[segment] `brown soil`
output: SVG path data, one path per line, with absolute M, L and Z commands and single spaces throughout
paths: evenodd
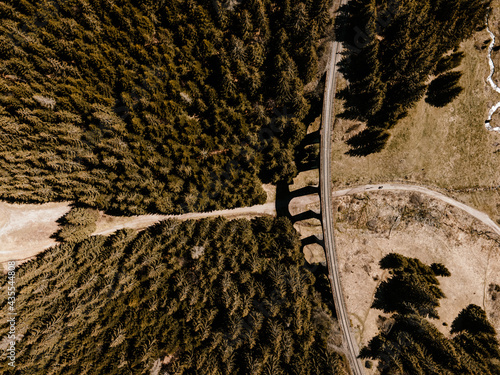
M 500 178 L 500 133 L 485 130 L 485 121 L 491 106 L 500 101 L 500 95 L 494 91 L 486 81 L 490 72 L 487 55 L 488 45 L 490 38 L 487 32 L 483 30 L 474 34 L 472 38 L 462 43 L 461 50 L 465 52 L 465 56 L 458 70 L 464 72 L 459 84 L 465 89 L 453 102 L 443 108 L 434 108 L 427 104 L 423 97 L 409 112 L 408 117 L 400 121 L 391 131 L 391 137 L 385 149 L 379 153 L 360 158 L 344 154 L 350 147 L 344 142 L 361 130 L 363 125 L 359 122 L 344 120 L 337 116 L 335 120 L 332 169 L 333 184 L 337 188 L 373 183 L 402 182 L 446 189 L 446 194 L 488 214 L 494 220 L 500 220 Z M 497 36 L 497 45 L 500 45 L 500 0 L 493 0 L 491 7 L 492 11 L 490 18 L 492 30 Z M 500 83 L 500 50 L 493 55 L 496 71 L 494 78 L 495 82 Z M 500 111 L 493 116 L 492 126 L 500 126 Z M 348 85 L 344 79 L 339 79 L 338 91 Z M 341 101 L 337 99 L 336 106 L 337 114 L 343 111 Z
M 100 218 L 97 222 L 97 228 L 93 235 L 108 235 L 118 230 L 125 228 L 129 228 L 138 230 L 142 230 L 150 226 L 163 220 L 170 219 L 184 220 L 205 218 L 223 216 L 229 219 L 244 218 L 252 218 L 258 216 L 263 216 L 265 215 L 276 216 L 275 203 L 266 203 L 266 204 L 227 210 L 222 210 L 209 212 L 195 213 L 190 213 L 179 215 L 145 215 L 130 217 L 121 217 L 102 214 Z
M 376 287 L 387 276 L 378 266 L 379 260 L 386 254 L 393 251 L 419 259 L 426 263 L 440 262 L 446 265 L 452 274 L 450 278 L 442 279 L 442 289 L 448 297 L 442 301 L 439 311 L 441 319 L 435 323 L 443 332 L 448 333 L 448 328 L 442 323 L 450 324 L 459 311 L 470 303 L 474 303 L 485 308 L 492 323 L 500 333 L 500 267 L 499 236 L 488 227 L 460 209 L 419 193 L 400 191 L 396 192 L 375 191 L 336 197 L 336 242 L 346 299 L 352 322 L 363 345 L 377 332 L 377 320 L 380 312 L 370 308 Z M 33 256 L 56 243 L 50 236 L 58 230 L 56 220 L 69 211 L 69 203 L 53 203 L 42 205 L 12 205 L 0 202 L 0 241 L 2 245 L 0 261 L 19 260 Z M 97 232 L 105 234 L 124 227 L 141 229 L 167 217 L 159 215 L 123 218 L 101 215 Z M 247 217 L 265 214 L 274 215 L 274 206 L 271 202 L 264 205 L 234 210 L 182 215 L 176 218 L 184 219 L 223 215 L 227 217 Z M 293 199 L 289 208 L 292 215 L 311 209 L 316 211 L 320 208 L 317 194 Z M 320 221 L 313 219 L 294 224 L 304 238 L 321 232 Z M 317 245 L 310 245 L 303 249 L 308 262 L 325 262 L 323 249 Z

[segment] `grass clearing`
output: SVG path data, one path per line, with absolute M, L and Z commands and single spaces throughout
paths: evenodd
M 443 108 L 433 108 L 422 100 L 411 110 L 408 117 L 399 122 L 392 131 L 392 135 L 386 149 L 379 153 L 364 157 L 352 157 L 345 154 L 348 149 L 345 141 L 364 126 L 358 122 L 336 119 L 334 134 L 332 174 L 335 189 L 345 186 L 389 182 L 405 182 L 424 185 L 447 191 L 447 194 L 489 214 L 495 219 L 499 219 L 500 211 L 497 207 L 500 191 L 500 134 L 486 131 L 484 125 L 490 107 L 500 99 L 500 95 L 494 92 L 486 81 L 489 71 L 487 56 L 487 43 L 489 36 L 485 29 L 461 45 L 466 54 L 459 69 L 464 73 L 460 82 L 464 89 L 462 93 L 454 102 Z M 499 36 L 500 1 L 494 1 L 490 27 L 495 34 Z M 500 113 L 493 117 L 492 126 L 500 126 Z M 500 70 L 500 52 L 493 56 L 496 65 Z M 347 83 L 341 79 L 338 86 L 342 86 Z M 337 112 L 341 112 L 341 106 L 337 106 Z

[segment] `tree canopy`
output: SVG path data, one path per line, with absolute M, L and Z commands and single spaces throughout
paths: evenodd
M 17 271 L 17 329 L 22 338 L 17 343 L 16 368 L 9 374 L 101 374 L 106 375 L 151 373 L 153 368 L 173 374 L 347 374 L 346 366 L 341 356 L 331 350 L 331 336 L 334 330 L 332 314 L 316 289 L 314 274 L 305 267 L 298 234 L 286 218 L 266 218 L 226 221 L 222 218 L 181 222 L 172 220 L 164 221 L 140 233 L 130 230 L 122 230 L 109 237 L 95 236 L 80 242 L 62 244 L 21 265 Z M 0 326 L 0 335 L 5 336 L 9 328 L 6 323 Z M 7 293 L 0 295 L 0 305 L 6 305 Z M 7 372 L 7 362 L 3 361 L 0 368 Z M 7 277 L 1 286 L 6 287 Z
M 500 373 L 500 350 L 495 330 L 487 319 L 486 313 L 479 306 L 471 305 L 462 310 L 452 324 L 450 333 L 455 335 L 449 339 L 435 327 L 426 317 L 438 318 L 436 309 L 439 305 L 439 300 L 445 296 L 439 287 L 436 276 L 451 276 L 444 265 L 437 263 L 428 266 L 416 259 L 392 253 L 383 258 L 380 262 L 381 268 L 390 270 L 391 276 L 388 280 L 381 283 L 377 289 L 373 306 L 387 313 L 394 313 L 389 318 L 389 324 L 370 340 L 369 344 L 360 351 L 360 358 L 378 359 L 378 369 L 382 375 L 397 374 L 420 375 L 439 375 L 476 374 L 495 375 Z
M 298 173 L 291 155 L 305 133 L 304 117 L 312 110 L 304 86 L 317 76 L 320 43 L 331 23 L 326 0 L 297 2 L 265 0 L 230 2 L 195 0 L 136 1 L 126 0 L 67 0 L 61 1 L 8 0 L 0 2 L 0 198 L 17 202 L 77 201 L 81 205 L 121 214 L 164 213 L 210 210 L 262 203 L 266 198 L 260 184 L 292 179 Z

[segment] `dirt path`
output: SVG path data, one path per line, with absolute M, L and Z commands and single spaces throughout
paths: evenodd
M 49 237 L 59 229 L 56 221 L 70 210 L 70 203 L 51 203 L 40 205 L 19 205 L 0 203 L 0 264 L 12 259 L 21 260 L 29 258 L 56 244 L 55 240 Z M 103 215 L 99 220 L 95 235 L 108 235 L 122 228 L 131 228 L 140 230 L 168 218 L 182 220 L 221 216 L 232 218 L 250 218 L 265 215 L 276 215 L 274 201 L 262 205 L 203 213 L 192 213 L 181 215 L 148 215 L 132 217 L 118 217 Z M 491 230 L 500 235 L 500 227 L 484 213 L 446 196 L 442 194 L 421 186 L 390 184 L 382 184 L 378 185 L 367 185 L 332 192 L 333 197 L 380 190 L 387 190 L 417 192 L 427 195 L 461 209 L 488 226 Z M 307 206 L 319 202 L 319 195 L 310 195 L 292 199 L 290 206 L 290 213 L 294 215 L 307 210 Z
M 97 221 L 97 228 L 93 235 L 108 235 L 120 229 L 129 228 L 140 230 L 144 229 L 163 220 L 170 219 L 184 220 L 205 218 L 222 216 L 233 219 L 238 218 L 252 218 L 258 216 L 269 215 L 276 216 L 275 203 L 271 202 L 261 205 L 232 209 L 215 211 L 203 213 L 190 213 L 179 215 L 144 215 L 133 217 L 119 217 L 104 215 Z
M 345 195 L 381 190 L 392 191 L 398 191 L 415 192 L 423 194 L 444 202 L 450 205 L 458 208 L 466 212 L 489 227 L 491 230 L 500 235 L 500 227 L 486 214 L 445 195 L 421 186 L 415 185 L 393 184 L 382 184 L 378 185 L 365 185 L 349 189 L 346 189 L 333 192 L 333 196 L 337 197 Z
M 30 259 L 46 249 L 58 244 L 51 236 L 59 229 L 56 221 L 70 210 L 70 203 L 50 203 L 38 205 L 34 204 L 11 204 L 0 202 L 0 263 L 4 264 L 11 259 L 21 261 Z M 276 216 L 275 202 L 269 202 L 262 205 L 202 213 L 190 213 L 179 215 L 146 215 L 131 217 L 118 217 L 103 214 L 97 222 L 97 229 L 92 235 L 107 235 L 124 228 L 129 228 L 141 230 L 156 223 L 170 218 L 180 220 L 197 219 L 222 216 L 232 219 L 239 218 L 250 218 L 267 215 Z

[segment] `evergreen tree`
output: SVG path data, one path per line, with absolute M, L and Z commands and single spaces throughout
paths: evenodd
M 476 0 L 471 3 L 465 0 L 453 1 L 435 1 L 431 0 L 415 1 L 396 0 L 385 2 L 378 2 L 370 0 L 355 0 L 340 9 L 336 22 L 336 39 L 344 44 L 344 57 L 340 63 L 340 70 L 349 82 L 347 87 L 339 93 L 340 98 L 345 99 L 343 118 L 362 120 L 370 130 L 355 136 L 347 141 L 353 147 L 348 153 L 352 155 L 361 156 L 382 150 L 390 137 L 382 134 L 395 126 L 398 121 L 406 116 L 409 109 L 427 93 L 426 101 L 432 105 L 443 106 L 452 101 L 461 91 L 456 79 L 456 71 L 437 78 L 428 88 L 426 82 L 431 74 L 437 74 L 456 68 L 464 55 L 456 51 L 463 40 L 471 36 L 478 27 L 483 27 L 484 19 L 490 3 L 490 0 Z
M 426 102 L 436 107 L 442 107 L 450 103 L 463 91 L 463 88 L 458 85 L 458 83 L 463 73 L 454 71 L 440 75 L 431 82 L 427 89 Z
M 282 4 L 266 0 L 253 0 L 249 2 L 193 0 L 179 2 L 168 0 L 155 3 L 148 0 L 133 2 L 125 0 L 118 3 L 96 0 L 75 4 L 46 1 L 41 5 L 31 0 L 1 2 L 0 7 L 0 49 L 1 53 L 0 102 L 0 166 L 7 174 L 3 177 L 0 198 L 20 202 L 47 202 L 53 200 L 71 200 L 80 205 L 127 215 L 150 212 L 177 213 L 192 210 L 213 210 L 225 203 L 231 206 L 261 203 L 264 195 L 259 177 L 277 182 L 283 173 L 277 168 L 267 168 L 263 161 L 268 150 L 260 145 L 260 133 L 269 123 L 278 109 L 287 108 L 293 115 L 286 132 L 273 132 L 275 154 L 285 163 L 284 178 L 296 177 L 296 167 L 292 155 L 303 130 L 304 117 L 315 118 L 319 114 L 318 107 L 311 108 L 304 86 L 316 78 L 320 47 L 331 24 L 326 0 L 312 3 L 308 0 Z M 252 162 L 245 162 L 240 174 L 212 173 L 210 184 L 215 183 L 219 188 L 206 193 L 206 173 L 228 164 L 229 157 L 224 150 L 239 148 L 235 154 L 252 155 Z M 258 121 L 254 121 L 254 108 L 262 108 Z M 212 181 L 224 177 L 224 181 Z
M 162 372 L 185 374 L 201 374 L 220 373 L 247 374 L 250 369 L 268 368 L 277 373 L 312 373 L 317 367 L 325 374 L 347 374 L 347 368 L 341 356 L 328 349 L 328 333 L 332 330 L 333 318 L 314 287 L 314 276 L 304 267 L 299 236 L 288 219 L 266 217 L 251 221 L 216 219 L 180 222 L 172 220 L 162 222 L 139 233 L 132 230 L 122 230 L 109 237 L 96 236 L 77 243 L 67 243 L 51 249 L 18 268 L 18 327 L 24 327 L 23 339 L 18 341 L 16 349 L 21 353 L 16 359 L 16 370 L 24 374 L 39 374 L 42 368 L 56 374 L 98 374 L 149 373 L 156 367 Z M 0 334 L 7 335 L 9 324 L 0 325 Z M 0 367 L 5 372 L 9 371 L 5 361 Z M 7 299 L 5 295 L 0 302 L 6 304 Z M 320 323 L 317 315 L 324 317 Z

